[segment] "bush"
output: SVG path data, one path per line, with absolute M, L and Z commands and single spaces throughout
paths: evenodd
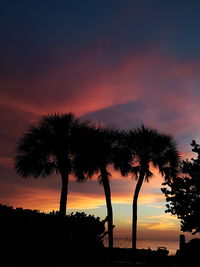
M 15 259 L 20 256 L 20 263 L 22 258 L 29 259 L 31 258 L 35 260 L 42 256 L 46 263 L 47 258 L 52 264 L 53 260 L 56 265 L 60 259 L 60 261 L 67 259 L 68 262 L 76 262 L 90 259 L 95 257 L 96 253 L 103 248 L 103 242 L 102 240 L 105 233 L 105 229 L 104 222 L 99 220 L 101 219 L 84 213 L 73 213 L 68 216 L 60 216 L 58 212 L 51 212 L 50 214 L 42 213 L 36 210 L 32 210 L 19 208 L 14 209 L 10 207 L 0 204 L 0 216 L 1 226 L 0 230 L 1 242 L 4 246 L 4 253 L 15 255 Z

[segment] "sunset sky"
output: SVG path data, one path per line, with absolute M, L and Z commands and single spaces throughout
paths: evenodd
M 73 112 L 76 116 L 98 122 L 109 127 L 118 127 L 122 129 L 130 129 L 144 124 L 160 131 L 174 136 L 182 157 L 192 157 L 190 144 L 193 139 L 200 143 L 200 2 L 195 0 L 62 0 L 27 0 L 3 0 L 0 4 L 0 114 L 1 118 L 0 137 L 0 203 L 20 207 L 49 211 L 58 209 L 61 183 L 60 177 L 54 176 L 43 179 L 23 179 L 14 172 L 13 160 L 17 140 L 31 124 L 37 122 L 40 116 L 48 113 Z M 160 189 L 163 181 L 156 169 L 155 175 L 149 183 L 145 183 L 140 194 L 138 209 L 138 220 L 139 238 L 165 239 L 176 240 L 179 234 L 180 222 L 169 214 L 165 214 L 165 199 Z M 121 177 L 119 173 L 110 170 L 112 174 L 111 185 L 115 225 L 115 235 L 131 236 L 132 199 L 135 183 L 131 177 Z M 105 218 L 106 214 L 105 200 L 102 186 L 99 185 L 95 178 L 83 184 L 76 184 L 71 176 L 69 188 L 68 212 L 81 211 Z

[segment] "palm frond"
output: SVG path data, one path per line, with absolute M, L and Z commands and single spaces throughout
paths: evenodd
M 180 160 L 180 157 L 176 147 L 176 144 L 173 139 L 170 135 L 163 134 L 154 129 L 149 128 L 143 125 L 134 130 L 130 130 L 125 137 L 127 144 L 127 151 L 131 154 L 132 160 L 137 159 L 141 168 L 145 168 L 141 166 L 148 166 L 149 163 L 152 163 L 155 167 L 159 169 L 162 175 L 163 175 L 167 178 L 171 177 L 177 173 L 178 168 Z M 149 169 L 145 167 L 146 179 L 147 181 L 152 175 Z
M 54 113 L 56 114 L 50 114 L 43 116 L 37 126 L 31 126 L 23 136 L 19 140 L 16 149 L 15 168 L 18 173 L 24 177 L 29 177 L 48 176 L 55 172 L 57 173 L 62 171 L 62 169 L 66 169 L 70 174 L 72 171 L 72 156 L 71 158 L 72 145 L 74 136 L 72 136 L 72 130 L 78 122 L 74 117 L 73 113 L 60 114 Z
M 148 168 L 145 174 L 145 181 L 148 182 L 149 182 L 150 178 L 154 175 L 153 174 Z
M 140 170 L 140 166 L 132 166 L 130 172 L 131 170 L 132 176 L 132 177 L 136 179 L 136 181 L 139 177 Z

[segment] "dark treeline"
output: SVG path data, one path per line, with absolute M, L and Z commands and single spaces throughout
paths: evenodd
M 93 216 L 80 213 L 71 214 L 65 217 L 56 212 L 52 212 L 49 214 L 41 213 L 36 210 L 32 210 L 19 208 L 14 209 L 4 205 L 0 205 L 0 219 L 1 225 L 0 230 L 1 242 L 2 246 L 1 261 L 4 257 L 4 262 L 5 266 L 19 266 L 21 265 L 28 266 L 36 264 L 38 266 L 47 266 L 47 262 L 49 264 L 54 262 L 55 266 L 63 261 L 67 264 L 77 264 L 82 262 L 87 263 L 91 261 L 92 263 L 101 262 L 100 256 L 103 252 L 103 243 L 102 239 L 105 234 L 105 222 Z
M 197 266 L 199 241 L 194 239 L 176 256 L 167 257 L 168 253 L 166 249 L 160 248 L 156 251 L 149 249 L 142 249 L 135 251 L 131 249 L 115 248 L 112 249 L 104 248 L 102 240 L 105 234 L 105 221 L 101 221 L 93 216 L 78 212 L 64 217 L 57 212 L 51 212 L 50 214 L 42 213 L 36 210 L 18 208 L 14 209 L 5 205 L 0 204 L 0 219 L 1 225 L 0 229 L 1 243 L 1 254 L 0 263 L 2 267 L 17 266 L 108 266 L 127 266 L 127 264 L 133 266 L 139 266 L 157 267 L 161 266 L 165 267 L 176 266 L 184 267 L 189 266 Z
M 100 221 L 99 217 L 95 218 L 94 216 L 88 215 L 84 213 L 78 213 L 68 215 L 64 217 L 60 216 L 58 212 L 52 212 L 49 214 L 40 212 L 36 210 L 32 210 L 19 208 L 14 209 L 10 207 L 0 204 L 1 235 L 1 239 L 5 235 L 5 241 L 12 240 L 17 241 L 18 245 L 30 244 L 39 246 L 38 245 L 44 242 L 55 244 L 56 243 L 57 245 L 59 241 L 64 242 L 66 247 L 72 247 L 74 248 L 79 246 L 82 247 L 103 247 L 103 243 L 102 239 L 105 234 L 105 230 L 104 221 Z
M 115 266 L 119 262 L 132 262 L 136 260 L 139 262 L 145 262 L 150 266 L 160 266 L 160 263 L 164 261 L 163 266 L 167 266 L 169 260 L 166 259 L 168 251 L 164 250 L 160 250 L 154 251 L 149 249 L 147 250 L 142 249 L 137 251 L 137 254 L 134 254 L 132 249 L 126 249 L 116 248 L 112 250 L 104 247 L 102 240 L 105 235 L 105 221 L 100 221 L 100 219 L 84 213 L 76 213 L 63 217 L 57 212 L 51 212 L 50 214 L 42 213 L 36 210 L 18 208 L 14 208 L 0 204 L 0 219 L 1 223 L 0 232 L 2 248 L 0 262 L 1 266 L 90 266 Z

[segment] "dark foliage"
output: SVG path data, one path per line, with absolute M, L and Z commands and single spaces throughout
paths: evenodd
M 165 183 L 162 185 L 167 185 L 167 187 L 161 189 L 165 196 L 168 203 L 166 206 L 167 208 L 166 212 L 172 213 L 172 214 L 177 216 L 181 221 L 181 230 L 184 231 L 190 232 L 193 234 L 200 232 L 200 146 L 193 140 L 191 144 L 193 152 L 197 153 L 197 158 L 192 158 L 189 162 L 189 160 L 182 161 L 180 168 L 180 175 L 172 180 Z
M 84 247 L 88 246 L 92 247 L 94 246 L 99 247 L 103 247 L 102 238 L 105 231 L 104 222 L 100 221 L 100 217 L 95 218 L 94 216 L 88 215 L 84 213 L 79 213 L 71 214 L 65 217 L 60 216 L 58 212 L 52 212 L 49 214 L 41 213 L 36 210 L 32 210 L 19 208 L 14 209 L 10 207 L 4 205 L 0 205 L 1 236 L 4 235 L 6 240 L 13 239 L 11 240 L 19 242 L 23 245 L 30 243 L 32 246 L 33 244 L 37 245 L 42 242 L 47 242 L 48 244 L 58 242 L 58 240 L 65 242 L 65 246 L 70 247 L 76 246 Z
M 14 255 L 18 259 L 20 264 L 29 258 L 33 258 L 38 261 L 40 257 L 45 261 L 50 261 L 55 262 L 63 260 L 72 263 L 76 263 L 80 260 L 84 261 L 93 260 L 93 256 L 97 254 L 103 249 L 103 244 L 102 239 L 105 233 L 104 221 L 100 221 L 100 219 L 90 215 L 86 215 L 85 213 L 78 213 L 63 217 L 57 212 L 53 212 L 50 214 L 41 213 L 35 210 L 27 210 L 20 208 L 12 209 L 14 208 L 3 205 L 0 205 L 0 219 L 1 223 L 0 234 L 5 254 L 12 263 L 12 257 L 9 258 L 8 254 Z M 88 253 L 93 253 L 92 256 L 88 256 Z M 77 258 L 73 258 L 76 253 Z

